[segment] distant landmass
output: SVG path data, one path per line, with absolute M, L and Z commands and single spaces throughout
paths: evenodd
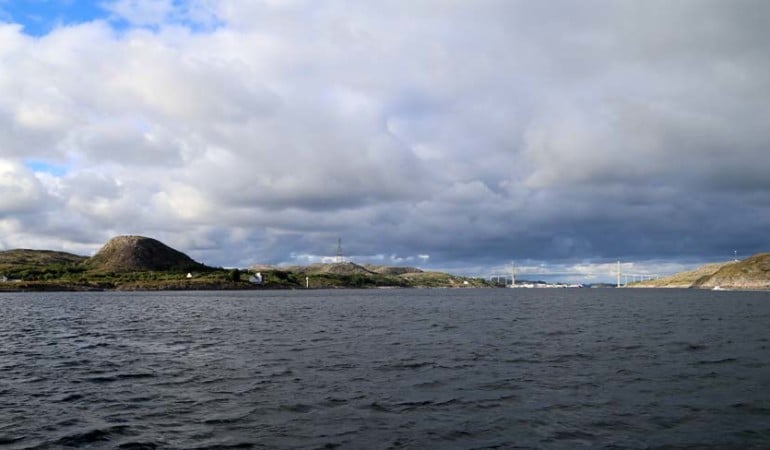
M 287 267 L 256 265 L 248 269 L 226 269 L 207 266 L 155 239 L 141 236 L 119 236 L 109 240 L 92 258 L 62 252 L 24 249 L 0 251 L 0 290 L 11 291 L 36 290 L 183 290 L 244 289 L 355 288 L 420 287 L 490 287 L 490 283 L 480 279 L 456 276 L 438 272 L 427 272 L 416 268 L 363 265 L 347 262 Z
M 770 253 L 761 253 L 740 261 L 732 261 L 705 265 L 694 270 L 678 273 L 671 276 L 649 281 L 630 283 L 628 287 L 696 288 L 707 289 L 730 289 L 743 290 L 770 289 Z

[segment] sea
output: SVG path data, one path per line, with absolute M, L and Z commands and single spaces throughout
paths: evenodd
M 436 449 L 601 448 L 613 449 L 770 448 L 770 292 L 631 289 L 433 289 L 180 292 L 0 293 L 0 449 L 116 448 L 121 449 Z

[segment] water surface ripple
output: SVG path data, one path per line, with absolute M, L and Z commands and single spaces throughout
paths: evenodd
M 770 448 L 770 293 L 669 290 L 407 290 L 162 293 L 36 293 L 0 294 L 0 447 L 9 449 L 82 448 L 162 449 L 231 448 L 450 449 L 493 448 Z

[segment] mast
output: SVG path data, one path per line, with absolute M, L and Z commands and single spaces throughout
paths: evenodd
M 336 254 L 336 262 L 339 263 L 344 262 L 344 258 L 343 253 L 341 242 L 341 238 L 338 238 L 338 244 Z

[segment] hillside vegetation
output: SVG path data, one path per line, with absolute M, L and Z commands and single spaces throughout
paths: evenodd
M 15 249 L 16 250 L 0 251 L 0 268 L 6 267 L 10 265 L 19 265 L 26 264 L 33 265 L 64 264 L 79 263 L 84 261 L 88 258 L 64 252 L 45 250 Z
M 232 289 L 248 286 L 248 282 L 234 281 L 231 271 L 209 267 L 194 261 L 186 255 L 154 239 L 138 236 L 120 236 L 110 240 L 91 258 L 60 252 L 45 250 L 10 250 L 0 252 L 0 281 L 0 290 L 12 291 L 27 290 L 101 290 L 108 289 L 131 290 L 210 289 Z
M 360 265 L 350 262 L 340 262 L 338 263 L 316 264 L 305 266 L 291 266 L 283 268 L 275 268 L 267 266 L 254 266 L 254 268 L 260 268 L 268 284 L 290 287 L 331 288 L 345 287 L 364 288 L 387 287 L 487 287 L 491 286 L 487 281 L 478 279 L 463 277 L 437 272 L 425 272 L 416 268 L 367 265 Z
M 12 291 L 27 290 L 192 290 L 282 288 L 293 289 L 306 288 L 365 288 L 388 287 L 473 287 L 490 286 L 486 281 L 434 272 L 427 272 L 411 267 L 362 266 L 351 262 L 280 268 L 265 265 L 255 266 L 250 270 L 214 268 L 195 261 L 185 254 L 154 239 L 140 236 L 119 236 L 110 240 L 91 258 L 66 253 L 43 250 L 10 250 L 0 252 L 0 290 Z M 250 276 L 258 272 L 262 275 L 263 283 L 259 285 L 250 282 Z
M 86 270 L 83 264 L 88 258 L 64 252 L 44 250 L 17 249 L 5 251 L 0 251 L 0 276 L 12 279 L 51 280 L 72 277 L 79 277 Z
M 770 289 L 770 253 L 761 253 L 740 261 L 733 261 L 721 263 L 708 264 L 691 271 L 681 272 L 665 278 L 629 284 L 629 287 L 695 288 L 712 289 L 716 287 L 727 289 Z

